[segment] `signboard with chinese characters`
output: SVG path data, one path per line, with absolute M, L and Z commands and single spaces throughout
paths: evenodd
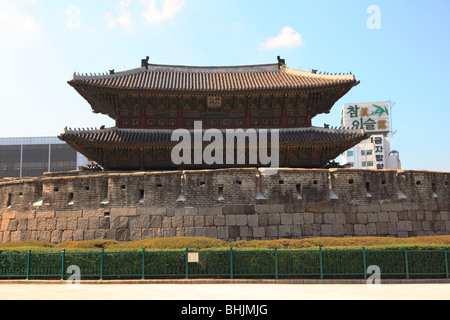
M 371 138 L 374 148 L 375 165 L 376 169 L 386 169 L 386 149 L 387 147 L 385 141 L 385 137 L 382 135 L 372 135 Z
M 208 96 L 207 99 L 207 107 L 210 109 L 220 109 L 222 106 L 222 97 L 218 96 Z
M 358 129 L 364 129 L 367 133 L 384 132 L 390 132 L 390 107 L 389 102 L 382 102 L 376 103 L 365 103 L 345 104 L 343 107 L 341 116 L 342 126 Z

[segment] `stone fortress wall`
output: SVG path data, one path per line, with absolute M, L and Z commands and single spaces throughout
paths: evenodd
M 265 175 L 263 170 L 248 168 L 193 171 L 151 172 L 85 172 L 49 173 L 40 178 L 8 179 L 0 180 L 0 241 L 5 242 L 36 240 L 56 243 L 71 240 L 110 239 L 122 241 L 130 241 L 156 237 L 191 236 L 209 237 L 230 240 L 297 238 L 333 236 L 380 236 L 403 237 L 450 234 L 450 172 L 386 170 L 377 171 L 350 169 L 281 169 L 274 175 Z

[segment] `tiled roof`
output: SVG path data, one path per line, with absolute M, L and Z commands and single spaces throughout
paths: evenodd
M 344 84 L 354 85 L 358 83 L 353 74 L 339 75 L 331 75 L 300 71 L 284 67 L 279 68 L 278 64 L 228 67 L 195 67 L 154 65 L 150 64 L 147 68 L 143 67 L 113 74 L 97 75 L 81 75 L 75 74 L 69 84 L 75 87 L 81 86 L 88 87 L 137 90 L 209 92 L 288 89 L 311 88 Z
M 158 144 L 177 143 L 171 141 L 173 130 L 128 129 L 114 128 L 95 130 L 65 130 L 58 138 L 69 143 L 75 143 L 80 142 L 88 144 L 102 145 L 109 144 L 115 145 L 119 144 L 130 145 L 138 145 L 142 146 L 148 144 L 156 145 Z M 279 134 L 280 144 L 317 144 L 347 141 L 357 143 L 369 137 L 360 130 L 346 129 L 329 129 L 313 127 L 308 128 L 288 129 L 280 129 Z M 224 135 L 223 141 L 226 141 L 225 130 L 221 130 Z M 194 131 L 188 130 L 193 138 Z M 270 142 L 270 130 L 268 130 L 268 138 Z M 254 129 L 258 132 L 260 130 Z

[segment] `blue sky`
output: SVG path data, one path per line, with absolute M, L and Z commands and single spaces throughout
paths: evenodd
M 392 148 L 399 151 L 403 169 L 450 171 L 450 150 L 447 138 L 450 134 L 450 105 L 447 99 L 450 82 L 450 20 L 447 16 L 450 11 L 450 0 L 419 1 L 345 0 L 292 1 L 244 0 L 57 0 L 0 0 L 0 57 L 1 64 L 0 137 L 57 136 L 64 127 L 86 127 L 113 126 L 114 122 L 106 116 L 93 114 L 89 105 L 67 83 L 73 73 L 102 73 L 112 69 L 118 71 L 140 67 L 140 59 L 150 55 L 150 63 L 161 64 L 219 66 L 275 63 L 278 55 L 285 59 L 288 67 L 306 71 L 313 69 L 329 73 L 352 72 L 362 82 L 334 105 L 331 114 L 315 117 L 312 125 L 321 126 L 325 123 L 340 126 L 340 109 L 344 103 L 391 101 L 396 103 L 393 109 L 393 129 L 397 131 L 392 140 Z

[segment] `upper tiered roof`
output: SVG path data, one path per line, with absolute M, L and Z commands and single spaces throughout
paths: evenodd
M 89 87 L 130 90 L 161 91 L 166 92 L 203 92 L 212 93 L 232 91 L 289 90 L 315 88 L 346 84 L 353 86 L 357 84 L 354 74 L 336 75 L 321 74 L 296 70 L 275 64 L 228 67 L 195 67 L 159 65 L 149 64 L 148 66 L 122 72 L 100 75 L 81 75 L 75 74 L 69 84 L 75 87 L 83 86 Z

